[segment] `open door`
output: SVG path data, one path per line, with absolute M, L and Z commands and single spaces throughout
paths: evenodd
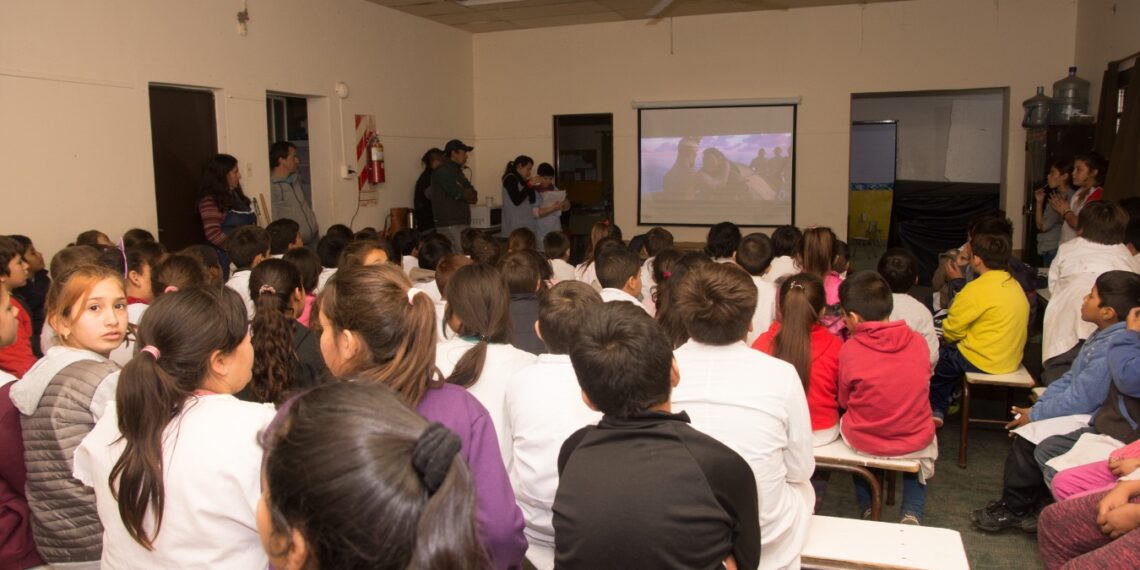
M 217 136 L 214 93 L 207 89 L 153 85 L 149 89 L 151 128 L 159 241 L 173 251 L 192 245 L 206 242 L 197 207 L 199 183 L 203 166 L 207 160 L 217 153 Z

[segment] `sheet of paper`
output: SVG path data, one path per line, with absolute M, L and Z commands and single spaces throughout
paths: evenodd
M 1107 435 L 1100 434 L 1084 433 L 1078 440 L 1072 449 L 1065 453 L 1049 460 L 1046 465 L 1058 471 L 1107 460 L 1113 450 L 1124 447 L 1123 443 Z
M 1064 416 L 1031 422 L 1014 430 L 1012 432 L 1037 445 L 1043 440 L 1051 436 L 1069 433 L 1088 425 L 1091 416 L 1087 414 Z

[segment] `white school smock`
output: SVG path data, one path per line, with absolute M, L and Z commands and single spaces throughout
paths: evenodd
M 806 540 L 815 499 L 810 479 L 815 468 L 811 425 L 805 393 L 795 368 L 790 364 L 750 348 L 742 342 L 717 347 L 689 340 L 674 352 L 680 373 L 680 381 L 672 394 L 672 412 L 688 412 L 693 427 L 725 444 L 743 457 L 752 469 L 758 486 L 762 552 L 759 569 L 799 568 L 801 551 Z
M 107 478 L 127 444 L 120 437 L 116 407 L 112 404 L 75 452 L 74 476 L 94 488 L 99 515 L 104 527 L 102 561 L 103 568 L 264 569 L 268 563 L 257 530 L 256 511 L 261 492 L 261 463 L 263 451 L 257 437 L 275 415 L 272 405 L 243 402 L 230 395 L 193 396 L 180 415 L 167 426 L 164 436 L 163 463 L 165 506 L 160 533 L 154 539 L 154 550 L 147 551 L 130 537 L 119 515 L 118 504 L 111 493 Z M 143 526 L 153 538 L 153 519 L 149 510 Z
M 504 427 L 504 397 L 508 381 L 519 370 L 534 363 L 537 357 L 530 353 L 516 348 L 509 344 L 489 343 L 483 368 L 478 381 L 467 389 L 488 411 L 496 431 L 504 466 L 510 466 L 511 450 L 511 442 Z M 440 342 L 436 348 L 436 365 L 445 378 L 449 376 L 462 356 L 477 343 L 456 337 Z
M 775 319 L 778 289 L 774 283 L 766 281 L 763 276 L 751 276 L 757 288 L 757 305 L 751 321 L 752 329 L 747 335 L 745 343 L 750 346 L 757 338 L 768 330 Z
M 922 336 L 927 343 L 931 356 L 932 370 L 939 359 L 939 340 L 934 328 L 933 317 L 930 311 L 916 299 L 908 294 L 892 293 L 893 303 L 893 309 L 889 317 L 889 321 L 904 320 L 910 329 Z
M 640 300 L 621 289 L 611 288 L 603 288 L 600 293 L 602 301 L 607 303 L 612 302 L 629 302 L 642 309 L 648 314 L 649 312 L 641 302 Z
M 1048 290 L 1052 295 L 1046 307 L 1043 323 L 1042 361 L 1071 349 L 1079 339 L 1087 338 L 1096 328 L 1094 324 L 1083 321 L 1079 315 L 1084 296 L 1088 294 L 1100 274 L 1113 270 L 1140 272 L 1130 251 L 1123 244 L 1105 245 L 1092 242 L 1082 237 L 1078 237 L 1060 245 L 1057 255 L 1049 269 Z
M 518 371 L 507 384 L 504 406 L 505 420 L 504 434 L 512 443 L 512 460 L 509 466 L 510 480 L 526 524 L 524 531 L 529 545 L 526 557 L 540 570 L 552 570 L 554 559 L 554 530 L 552 522 L 552 509 L 559 482 L 557 461 L 563 442 L 580 428 L 597 423 L 603 415 L 586 407 L 581 396 L 582 392 L 568 355 L 543 354 L 538 356 L 537 362 Z

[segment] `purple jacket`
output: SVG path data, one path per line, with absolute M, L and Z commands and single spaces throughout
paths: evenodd
M 503 463 L 496 433 L 490 417 L 485 408 L 463 388 L 452 384 L 445 384 L 440 388 L 427 390 L 417 408 L 418 412 L 430 421 L 441 423 L 459 436 L 462 441 L 462 454 L 467 463 L 473 480 L 476 496 L 476 517 L 481 537 L 496 569 L 505 570 L 520 568 L 527 546 L 524 534 L 524 518 L 516 503 L 513 491 Z

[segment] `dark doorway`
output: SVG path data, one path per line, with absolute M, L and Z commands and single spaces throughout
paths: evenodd
M 197 208 L 199 180 L 203 166 L 210 157 L 217 153 L 217 136 L 214 95 L 210 90 L 154 85 L 150 85 L 149 92 L 155 188 L 158 224 L 158 239 L 171 250 L 178 250 L 190 245 L 206 242 Z
M 572 205 L 571 211 L 563 214 L 563 225 L 568 228 L 572 239 L 572 259 L 575 263 L 581 260 L 589 246 L 590 229 L 595 222 L 606 220 L 613 221 L 613 123 L 612 114 L 559 115 L 553 117 L 554 147 L 556 178 L 558 187 L 566 191 Z

